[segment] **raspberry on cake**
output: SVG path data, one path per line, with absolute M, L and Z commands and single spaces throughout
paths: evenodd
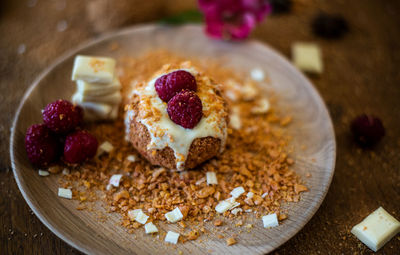
M 202 117 L 202 103 L 198 96 L 193 92 L 188 90 L 184 90 L 177 94 L 168 102 L 167 109 L 168 114 L 171 120 L 175 123 L 185 128 L 192 129 L 198 124 Z
M 187 89 L 188 90 L 197 91 L 197 84 L 194 76 L 189 72 L 182 70 L 177 70 L 179 71 L 174 71 L 160 77 L 156 80 L 155 85 L 155 89 L 160 97 L 163 101 L 167 102 L 178 93 L 183 90 Z
M 220 93 L 219 85 L 215 84 L 210 78 L 199 72 L 188 63 L 185 62 L 177 66 L 165 65 L 160 71 L 156 73 L 150 81 L 137 84 L 133 89 L 129 103 L 125 107 L 125 121 L 127 138 L 140 153 L 153 165 L 159 165 L 167 168 L 181 170 L 193 168 L 205 161 L 220 154 L 224 150 L 227 133 L 228 114 L 227 105 Z

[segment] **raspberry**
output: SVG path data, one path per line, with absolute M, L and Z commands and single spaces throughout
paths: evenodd
M 364 147 L 369 147 L 374 145 L 382 139 L 385 134 L 385 130 L 383 125 L 380 119 L 375 117 L 364 114 L 354 119 L 351 124 L 351 130 L 354 137 L 357 143 Z
M 88 159 L 94 157 L 97 151 L 98 143 L 96 138 L 92 135 L 86 131 L 79 130 L 69 135 L 66 138 L 64 148 L 64 160 L 69 163 L 74 164 L 81 163 Z
M 190 73 L 186 71 L 182 70 L 178 70 L 162 76 L 156 80 L 155 84 L 155 88 L 159 96 L 164 102 L 168 102 L 171 98 L 181 91 L 185 89 L 196 91 L 197 89 L 197 84 L 194 76 Z
M 33 165 L 40 167 L 47 166 L 58 158 L 60 150 L 60 145 L 59 141 L 55 135 L 43 124 L 35 124 L 28 128 L 26 133 L 25 140 L 25 147 L 27 154 L 28 158 Z
M 324 38 L 331 39 L 335 39 L 343 37 L 343 36 L 348 30 L 348 26 L 346 21 L 342 16 L 338 15 L 331 15 L 323 13 L 322 13 L 317 16 L 313 19 L 312 25 L 313 33 L 318 36 Z
M 47 105 L 42 113 L 44 122 L 47 127 L 56 133 L 63 134 L 67 133 L 73 130 L 82 122 L 83 118 L 83 111 L 81 107 L 73 105 L 73 104 L 66 100 L 61 100 L 61 99 Z
M 195 127 L 198 123 L 202 117 L 203 113 L 202 112 L 202 103 L 199 97 L 192 91 L 184 90 L 174 96 L 168 103 L 167 107 L 167 111 L 171 120 L 175 123 L 185 128 L 191 129 Z

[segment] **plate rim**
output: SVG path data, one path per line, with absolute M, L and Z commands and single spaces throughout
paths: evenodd
M 25 191 L 21 182 L 21 177 L 16 168 L 15 162 L 14 147 L 16 132 L 15 132 L 21 110 L 25 102 L 29 97 L 32 92 L 38 85 L 42 79 L 67 59 L 73 55 L 84 49 L 101 42 L 114 37 L 132 33 L 142 30 L 150 30 L 162 27 L 169 28 L 172 27 L 153 23 L 135 25 L 120 29 L 111 31 L 100 35 L 94 38 L 90 38 L 77 46 L 68 50 L 59 56 L 37 76 L 29 86 L 20 100 L 12 122 L 10 136 L 10 158 L 13 174 L 19 190 L 30 208 L 43 224 L 60 239 L 81 252 L 88 254 L 92 253 L 84 246 L 77 245 L 74 241 L 63 234 L 49 221 L 45 217 L 41 215 L 40 211 L 33 203 L 28 195 Z M 279 57 L 281 61 L 306 81 L 305 84 L 322 106 L 322 110 L 328 118 L 328 131 L 332 137 L 332 161 L 329 167 L 330 173 L 327 183 L 322 193 L 316 206 L 311 210 L 302 223 L 292 229 L 285 238 L 268 252 L 271 252 L 277 249 L 296 235 L 311 219 L 319 209 L 325 198 L 331 185 L 335 170 L 337 151 L 336 137 L 332 120 L 325 102 L 312 82 L 300 71 L 281 53 L 265 43 L 255 39 L 251 39 L 244 42 L 253 45 L 258 48 L 271 51 Z M 190 29 L 198 29 L 202 25 L 189 24 L 178 26 Z

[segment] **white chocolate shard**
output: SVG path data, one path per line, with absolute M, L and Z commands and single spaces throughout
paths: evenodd
M 129 155 L 126 157 L 126 161 L 127 160 L 131 162 L 135 162 L 136 160 L 136 156 L 134 155 Z
M 268 99 L 267 98 L 263 98 L 259 100 L 253 108 L 251 108 L 251 113 L 256 114 L 264 114 L 268 112 L 270 108 L 270 103 Z
M 72 193 L 71 189 L 69 189 L 59 188 L 58 191 L 58 196 L 61 197 L 69 199 L 72 199 Z
M 142 210 L 140 210 L 137 214 L 135 218 L 135 222 L 136 221 L 144 225 L 144 223 L 145 225 L 149 217 L 148 215 L 144 214 Z
M 113 58 L 102 57 L 86 56 L 78 55 L 75 59 L 73 68 L 72 77 L 72 81 L 83 80 L 92 83 L 101 83 L 108 84 L 112 82 L 114 78 L 114 74 L 115 70 L 116 62 Z
M 276 213 L 272 214 L 270 214 L 262 217 L 263 224 L 264 228 L 267 228 L 279 226 L 278 218 L 277 217 Z
M 385 210 L 381 207 L 380 207 L 368 216 L 361 222 L 352 228 L 351 232 L 361 241 L 366 245 L 372 250 L 376 252 L 378 250 L 388 242 L 392 238 L 400 232 L 400 222 L 392 216 Z
M 62 172 L 63 175 L 69 175 L 70 174 L 70 170 L 68 168 L 64 168 Z
M 231 108 L 233 109 L 232 110 L 230 116 L 230 120 L 229 124 L 233 129 L 237 130 L 241 129 L 242 125 L 240 114 L 240 110 L 239 107 L 235 106 Z
M 158 232 L 158 228 L 151 222 L 150 222 L 146 224 L 145 225 L 145 233 L 148 234 L 156 233 Z
M 251 101 L 255 99 L 259 92 L 255 85 L 254 84 L 250 82 L 246 82 L 241 89 L 242 98 L 246 101 Z
M 165 242 L 168 242 L 173 244 L 177 244 L 180 234 L 172 231 L 168 231 L 166 236 L 165 238 Z
M 214 172 L 206 172 L 207 184 L 207 185 L 218 184 L 218 179 L 217 181 L 216 173 Z
M 253 192 L 248 192 L 246 196 L 246 197 L 250 199 L 253 198 L 254 194 Z
M 170 222 L 173 223 L 177 222 L 183 218 L 183 215 L 178 207 L 177 206 L 174 210 L 169 212 L 165 214 L 165 218 Z
M 238 213 L 243 211 L 243 209 L 241 208 L 235 208 L 231 210 L 231 213 L 235 215 L 239 214 Z
M 39 168 L 38 173 L 40 176 L 48 176 L 49 174 L 49 172 L 44 170 L 40 170 Z
M 72 102 L 77 104 L 88 103 L 101 103 L 106 104 L 117 105 L 121 102 L 122 98 L 122 97 L 119 91 L 117 91 L 111 94 L 100 96 L 96 96 L 84 95 L 78 92 L 73 95 L 72 98 Z
M 99 147 L 97 152 L 97 156 L 99 156 L 104 153 L 110 153 L 114 148 L 114 146 L 110 143 L 107 141 L 103 142 Z
M 233 197 L 231 197 L 227 199 L 220 202 L 220 204 L 219 202 L 215 208 L 216 211 L 221 214 L 227 211 L 237 207 L 240 206 L 240 203 L 235 201 L 235 198 Z
M 238 187 L 232 190 L 230 194 L 233 196 L 231 197 L 237 198 L 245 192 L 244 188 L 241 186 Z
M 77 92 L 85 96 L 103 96 L 115 93 L 120 91 L 121 85 L 118 78 L 114 78 L 113 82 L 109 84 L 94 83 L 90 83 L 82 80 L 79 80 L 75 83 L 77 83 Z
M 141 212 L 143 213 L 142 209 L 136 209 L 128 211 L 128 216 L 132 221 L 136 219 L 136 218 L 140 211 Z
M 231 203 L 228 201 L 224 200 L 217 204 L 217 207 L 216 205 L 215 209 L 217 212 L 222 214 L 223 213 L 227 211 L 232 207 L 232 203 Z
M 122 174 L 115 174 L 117 175 L 112 175 L 109 181 L 109 184 L 115 187 L 119 187 L 120 182 L 123 176 Z
M 313 43 L 296 42 L 292 46 L 292 56 L 294 65 L 301 70 L 306 72 L 317 73 L 322 73 L 323 69 L 322 55 L 319 46 Z
M 91 114 L 96 116 L 97 118 L 102 119 L 106 119 L 110 114 L 113 108 L 113 107 L 107 104 L 99 103 L 87 102 L 79 103 L 79 105 L 84 109 L 85 113 L 85 115 L 87 114 Z

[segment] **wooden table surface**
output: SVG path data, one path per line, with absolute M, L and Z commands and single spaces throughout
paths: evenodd
M 269 44 L 290 58 L 290 45 L 296 41 L 315 41 L 322 48 L 325 70 L 320 76 L 310 77 L 327 104 L 334 123 L 338 148 L 336 168 L 332 184 L 324 202 L 310 222 L 293 238 L 277 250 L 275 254 L 369 254 L 373 253 L 350 234 L 350 229 L 376 208 L 382 206 L 400 220 L 400 112 L 400 29 L 400 1 L 394 0 L 332 0 L 328 1 L 294 0 L 294 10 L 288 14 L 271 16 L 257 28 L 252 37 Z M 81 254 L 48 230 L 31 211 L 18 190 L 11 169 L 9 157 L 9 146 L 10 126 L 17 106 L 24 92 L 39 73 L 64 52 L 99 34 L 99 28 L 87 17 L 85 6 L 88 1 L 42 0 L 15 0 L 0 2 L 0 140 L 0 254 Z M 357 114 L 368 113 L 381 117 L 386 129 L 386 135 L 379 145 L 371 150 L 360 149 L 353 142 L 349 133 L 349 123 Z M 312 35 L 309 25 L 312 19 L 320 10 L 343 15 L 349 23 L 350 31 L 343 39 L 332 41 L 319 39 Z M 134 19 L 136 23 L 154 20 L 195 6 L 193 1 L 175 0 L 155 1 L 155 6 L 140 7 L 141 1 L 133 0 L 137 13 Z M 399 254 L 400 248 L 399 234 L 383 247 L 377 254 Z

